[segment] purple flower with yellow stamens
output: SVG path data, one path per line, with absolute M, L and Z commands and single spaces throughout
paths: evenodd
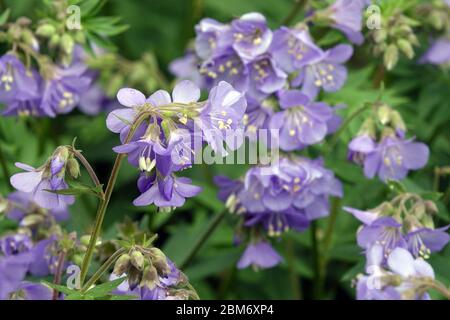
M 287 76 L 281 69 L 279 69 L 272 59 L 268 56 L 262 56 L 252 61 L 248 66 L 249 74 L 249 87 L 246 93 L 250 96 L 256 99 L 262 99 L 277 91 L 281 89 L 285 86 L 286 82 Z

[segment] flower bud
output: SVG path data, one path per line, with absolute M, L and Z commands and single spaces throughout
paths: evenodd
M 4 213 L 7 210 L 8 206 L 8 201 L 5 199 L 0 195 L 0 213 Z
M 126 254 L 122 254 L 117 260 L 114 267 L 113 273 L 119 276 L 126 272 L 128 269 L 130 265 L 131 258 L 130 255 Z
M 378 112 L 377 113 L 379 121 L 384 125 L 388 124 L 391 120 L 392 109 L 388 106 L 386 105 L 382 105 L 378 108 Z
M 160 274 L 164 275 L 169 274 L 171 270 L 166 257 L 164 253 L 159 249 L 155 247 L 151 247 L 153 248 L 150 248 L 150 253 L 152 258 L 152 262 Z
M 29 227 L 37 225 L 43 222 L 44 221 L 44 217 L 42 215 L 36 214 L 31 214 L 33 215 L 28 215 L 21 220 L 20 225 L 23 227 Z
M 436 205 L 433 201 L 427 200 L 423 202 L 426 208 L 427 213 L 432 214 L 434 214 L 438 212 L 439 211 Z
M 391 121 L 394 128 L 400 130 L 404 132 L 406 131 L 406 126 L 403 120 L 403 119 L 398 111 L 392 111 L 391 116 Z
M 380 43 L 384 42 L 387 38 L 387 32 L 383 29 L 379 29 L 381 30 L 375 30 L 373 34 L 373 38 L 376 43 Z
M 36 31 L 36 34 L 43 37 L 50 38 L 56 32 L 56 28 L 53 25 L 49 24 L 44 24 L 40 26 L 39 26 Z
M 140 251 L 134 250 L 131 254 L 131 262 L 134 267 L 139 270 L 142 270 L 144 266 L 144 257 L 142 253 Z
M 411 44 L 407 40 L 403 39 L 399 39 L 397 42 L 398 48 L 409 58 L 407 59 L 412 59 L 414 56 L 414 50 Z
M 72 177 L 75 179 L 79 177 L 80 175 L 80 167 L 78 161 L 74 158 L 72 158 L 68 160 L 66 165 L 70 175 Z
M 145 286 L 149 289 L 151 290 L 155 288 L 158 280 L 158 273 L 155 267 L 151 265 L 150 265 L 145 268 L 143 272 L 142 277 L 140 284 L 141 286 Z
M 71 55 L 73 50 L 74 45 L 74 41 L 72 37 L 68 34 L 65 34 L 61 36 L 60 46 L 64 52 L 68 55 Z
M 384 54 L 384 65 L 386 66 L 387 70 L 392 70 L 397 63 L 398 61 L 398 49 L 395 44 L 390 44 Z
M 50 48 L 54 48 L 59 45 L 60 37 L 58 34 L 53 34 L 50 38 L 49 42 L 49 46 Z

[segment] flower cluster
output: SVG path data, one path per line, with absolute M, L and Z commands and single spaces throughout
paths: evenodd
M 136 296 L 139 300 L 187 300 L 191 298 L 198 298 L 192 288 L 189 288 L 189 283 L 187 278 L 175 265 L 175 264 L 166 257 L 163 252 L 155 247 L 146 248 L 140 247 L 133 247 L 129 252 L 120 256 L 115 265 L 114 271 L 110 278 L 113 279 L 126 275 L 128 279 L 117 288 L 116 293 Z
M 243 228 L 238 231 L 238 237 L 242 239 L 242 233 L 253 229 L 257 231 L 250 234 L 249 244 L 237 266 L 242 267 L 250 265 L 263 268 L 272 267 L 282 260 L 264 239 L 266 233 L 270 237 L 278 236 L 290 229 L 303 232 L 309 225 L 311 221 L 329 215 L 329 196 L 342 197 L 342 186 L 331 171 L 324 168 L 321 160 L 310 160 L 306 158 L 295 157 L 291 159 L 282 157 L 279 162 L 268 166 L 259 166 L 251 168 L 241 180 L 231 180 L 223 176 L 216 177 L 216 182 L 221 189 L 219 195 L 220 199 L 226 203 L 230 211 L 240 215 L 243 219 Z
M 309 33 L 307 24 L 300 24 L 293 28 L 283 26 L 274 31 L 268 29 L 265 17 L 258 13 L 248 13 L 228 24 L 223 24 L 208 18 L 201 20 L 196 27 L 195 52 L 190 52 L 184 57 L 173 62 L 170 67 L 171 71 L 180 78 L 189 78 L 204 88 L 209 88 L 221 81 L 227 81 L 239 90 L 245 92 L 249 107 L 244 119 L 247 135 L 251 138 L 260 129 L 268 129 L 279 130 L 284 119 L 288 119 L 287 126 L 282 129 L 279 146 L 285 151 L 300 150 L 306 146 L 323 141 L 324 137 L 335 130 L 339 121 L 333 109 L 323 102 L 314 102 L 320 91 L 334 92 L 343 87 L 347 77 L 347 70 L 343 64 L 353 55 L 352 46 L 343 44 L 324 50 L 317 46 Z M 320 13 L 316 12 L 317 17 L 327 17 L 327 22 L 341 30 L 351 31 L 360 41 L 361 35 L 363 2 L 353 0 L 351 9 L 359 16 L 348 25 L 343 13 L 345 3 L 339 2 Z
M 368 257 L 366 269 L 375 268 L 379 266 L 383 267 L 387 265 L 397 273 L 391 262 L 393 256 L 405 259 L 403 268 L 411 268 L 412 260 L 420 261 L 429 258 L 430 254 L 441 250 L 450 242 L 450 237 L 446 231 L 449 226 L 435 229 L 432 217 L 437 211 L 436 205 L 431 200 L 424 200 L 417 194 L 404 193 L 398 196 L 389 202 L 385 202 L 373 209 L 366 211 L 345 207 L 343 208 L 352 214 L 364 224 L 357 232 L 357 241 L 359 246 L 364 249 Z M 375 298 L 380 292 L 365 292 L 366 297 Z M 400 249 L 408 253 L 398 253 Z M 426 262 L 415 262 L 422 265 Z M 368 288 L 376 290 L 381 288 Z M 364 277 L 362 281 L 367 281 Z
M 414 142 L 414 139 L 406 139 L 405 134 L 406 128 L 399 112 L 382 103 L 376 103 L 373 105 L 375 116 L 367 119 L 363 124 L 357 136 L 350 141 L 348 148 L 349 150 L 348 159 L 364 167 L 364 173 L 366 177 L 372 178 L 377 175 L 382 181 L 393 180 L 401 180 L 405 178 L 410 170 L 416 170 L 425 166 L 429 157 L 429 149 L 427 145 L 418 142 Z
M 194 163 L 196 153 L 204 141 L 218 154 L 227 154 L 227 148 L 233 149 L 240 145 L 239 138 L 236 134 L 242 126 L 242 118 L 246 108 L 246 101 L 244 95 L 229 84 L 223 81 L 210 90 L 209 98 L 205 101 L 199 102 L 200 90 L 192 81 L 184 80 L 176 85 L 171 96 L 167 91 L 159 90 L 147 98 L 138 90 L 126 88 L 119 91 L 117 96 L 120 103 L 126 107 L 112 111 L 107 117 L 107 127 L 112 131 L 120 134 L 120 138 L 123 144 L 114 148 L 115 152 L 128 155 L 128 161 L 140 169 L 141 175 L 137 182 L 141 195 L 133 201 L 136 206 L 143 206 L 153 204 L 160 208 L 167 208 L 183 206 L 186 198 L 192 197 L 199 193 L 201 188 L 191 185 L 191 179 L 181 177 L 177 177 L 173 174 L 190 166 Z
M 58 240 L 63 237 L 63 232 L 57 223 L 68 218 L 68 212 L 65 207 L 48 210 L 41 207 L 35 202 L 31 193 L 18 191 L 10 194 L 6 199 L 5 213 L 8 218 L 17 221 L 19 228 L 13 233 L 9 233 L 0 238 L 0 299 L 19 299 L 42 300 L 50 300 L 53 292 L 47 287 L 41 284 L 25 281 L 26 276 L 44 277 L 55 273 L 58 265 L 58 257 L 59 251 Z

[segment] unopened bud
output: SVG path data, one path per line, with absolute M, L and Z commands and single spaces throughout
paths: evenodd
M 3 213 L 7 210 L 8 206 L 8 201 L 1 196 L 0 197 L 0 213 Z
M 142 279 L 140 284 L 141 286 L 145 286 L 149 289 L 151 290 L 155 288 L 158 280 L 158 274 L 157 270 L 154 266 L 150 265 L 144 269 L 142 276 Z
M 153 264 L 157 269 L 160 274 L 165 275 L 169 274 L 171 270 L 166 257 L 164 253 L 159 249 L 155 247 L 151 247 L 153 248 L 150 248 L 150 253 L 152 258 L 152 262 Z
M 80 167 L 78 161 L 74 158 L 72 158 L 68 160 L 66 165 L 70 175 L 72 177 L 75 179 L 79 177 L 80 175 Z
M 50 48 L 54 48 L 58 46 L 59 45 L 60 37 L 58 34 L 54 34 L 50 37 L 49 44 Z
M 378 109 L 378 111 L 377 113 L 379 121 L 384 125 L 385 125 L 391 121 L 391 118 L 392 110 L 389 106 L 385 105 L 381 105 Z
M 68 55 L 69 55 L 72 53 L 74 45 L 74 41 L 72 37 L 68 34 L 67 33 L 63 35 L 62 35 L 60 43 L 60 45 L 64 52 Z
M 427 212 L 427 213 L 434 214 L 438 212 L 439 211 L 435 203 L 435 202 L 428 200 L 423 202 L 426 208 Z
M 403 120 L 403 119 L 398 111 L 393 111 L 391 114 L 391 120 L 392 124 L 395 128 L 404 132 L 406 131 L 406 126 Z
M 36 33 L 37 35 L 48 38 L 52 36 L 56 31 L 56 29 L 53 25 L 49 24 L 43 24 L 37 28 Z
M 144 257 L 142 253 L 140 251 L 134 250 L 131 254 L 131 262 L 134 267 L 139 270 L 142 270 L 144 266 Z
M 412 59 L 414 56 L 414 50 L 411 44 L 411 43 L 404 39 L 399 39 L 397 42 L 398 48 L 409 58 L 407 59 Z
M 395 44 L 390 44 L 384 54 L 384 64 L 388 70 L 392 70 L 394 68 L 398 61 L 398 49 Z
M 119 276 L 125 273 L 128 269 L 130 265 L 131 258 L 130 255 L 126 254 L 122 254 L 117 260 L 114 267 L 113 273 Z
M 383 29 L 379 29 L 381 30 L 375 30 L 373 34 L 373 38 L 376 43 L 380 43 L 384 42 L 387 38 L 387 32 Z
M 28 227 L 37 225 L 43 222 L 44 221 L 44 217 L 41 215 L 37 214 L 33 214 L 25 217 L 21 220 L 20 225 L 23 227 Z

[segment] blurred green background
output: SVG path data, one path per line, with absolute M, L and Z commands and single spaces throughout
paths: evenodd
M 273 269 L 255 272 L 250 269 L 236 271 L 235 265 L 244 247 L 232 247 L 232 237 L 237 218 L 229 215 L 210 239 L 190 266 L 185 271 L 201 298 L 269 299 L 317 298 L 315 266 L 311 248 L 311 229 L 304 233 L 289 232 L 274 242 L 276 247 L 286 260 L 282 265 Z M 170 78 L 167 68 L 169 62 L 183 54 L 187 44 L 194 34 L 193 26 L 202 17 L 210 17 L 225 22 L 246 12 L 257 11 L 267 16 L 271 28 L 276 28 L 291 10 L 294 0 L 167 0 L 129 1 L 110 0 L 102 10 L 102 15 L 121 16 L 130 29 L 113 39 L 120 54 L 130 59 L 138 59 L 146 50 L 154 53 L 163 72 Z M 430 145 L 431 157 L 427 167 L 420 171 L 411 173 L 404 183 L 410 191 L 434 190 L 448 193 L 438 204 L 440 211 L 436 219 L 438 225 L 449 224 L 449 176 L 436 178 L 435 169 L 450 165 L 450 75 L 436 67 L 419 65 L 414 62 L 401 61 L 400 65 L 385 77 L 384 101 L 399 109 L 408 124 L 409 134 Z M 238 177 L 245 172 L 247 166 L 217 165 L 211 166 L 201 165 L 190 169 L 186 174 L 205 189 L 200 196 L 190 199 L 185 206 L 170 214 L 158 213 L 152 208 L 136 208 L 130 203 L 138 194 L 135 184 L 139 172 L 128 164 L 124 164 L 106 216 L 103 238 L 113 238 L 116 232 L 115 224 L 128 216 L 140 222 L 141 226 L 161 235 L 157 242 L 171 260 L 180 263 L 193 245 L 198 234 L 205 229 L 211 217 L 223 210 L 223 204 L 215 198 L 217 190 L 211 179 L 217 173 Z M 385 185 L 379 181 L 365 179 L 360 168 L 346 161 L 346 144 L 357 131 L 365 116 L 357 117 L 342 135 L 334 151 L 325 159 L 327 164 L 345 184 L 345 198 L 333 203 L 338 209 L 336 220 L 322 219 L 317 225 L 317 236 L 321 241 L 330 225 L 334 226 L 325 268 L 325 283 L 318 297 L 344 299 L 355 298 L 351 281 L 363 268 L 363 257 L 356 243 L 355 235 L 359 222 L 339 208 L 344 205 L 365 209 L 374 207 L 390 195 Z M 4 151 L 9 173 L 17 172 L 12 163 L 18 161 L 36 165 L 41 164 L 57 145 L 71 143 L 73 137 L 78 136 L 77 145 L 94 165 L 102 182 L 106 181 L 115 156 L 111 148 L 119 143 L 118 137 L 105 128 L 105 115 L 90 117 L 75 112 L 55 119 L 26 119 L 0 118 L 0 142 Z M 361 107 L 364 102 L 375 100 L 380 92 L 373 88 L 373 74 L 380 61 L 370 55 L 366 49 L 358 48 L 350 64 L 349 78 L 343 90 L 323 96 L 324 100 L 334 104 L 343 103 L 348 106 L 339 113 L 345 117 Z M 94 197 L 82 196 L 71 209 L 71 218 L 66 229 L 78 231 L 79 235 L 89 232 L 95 214 L 96 202 Z M 439 280 L 450 285 L 450 246 L 441 253 L 430 258 Z M 38 1 L 26 0 L 0 0 L 2 7 L 11 7 L 13 17 L 23 15 L 33 17 Z M 320 155 L 323 146 L 317 146 L 304 153 L 314 157 Z M 7 180 L 2 178 L 0 192 L 5 195 L 9 188 Z

